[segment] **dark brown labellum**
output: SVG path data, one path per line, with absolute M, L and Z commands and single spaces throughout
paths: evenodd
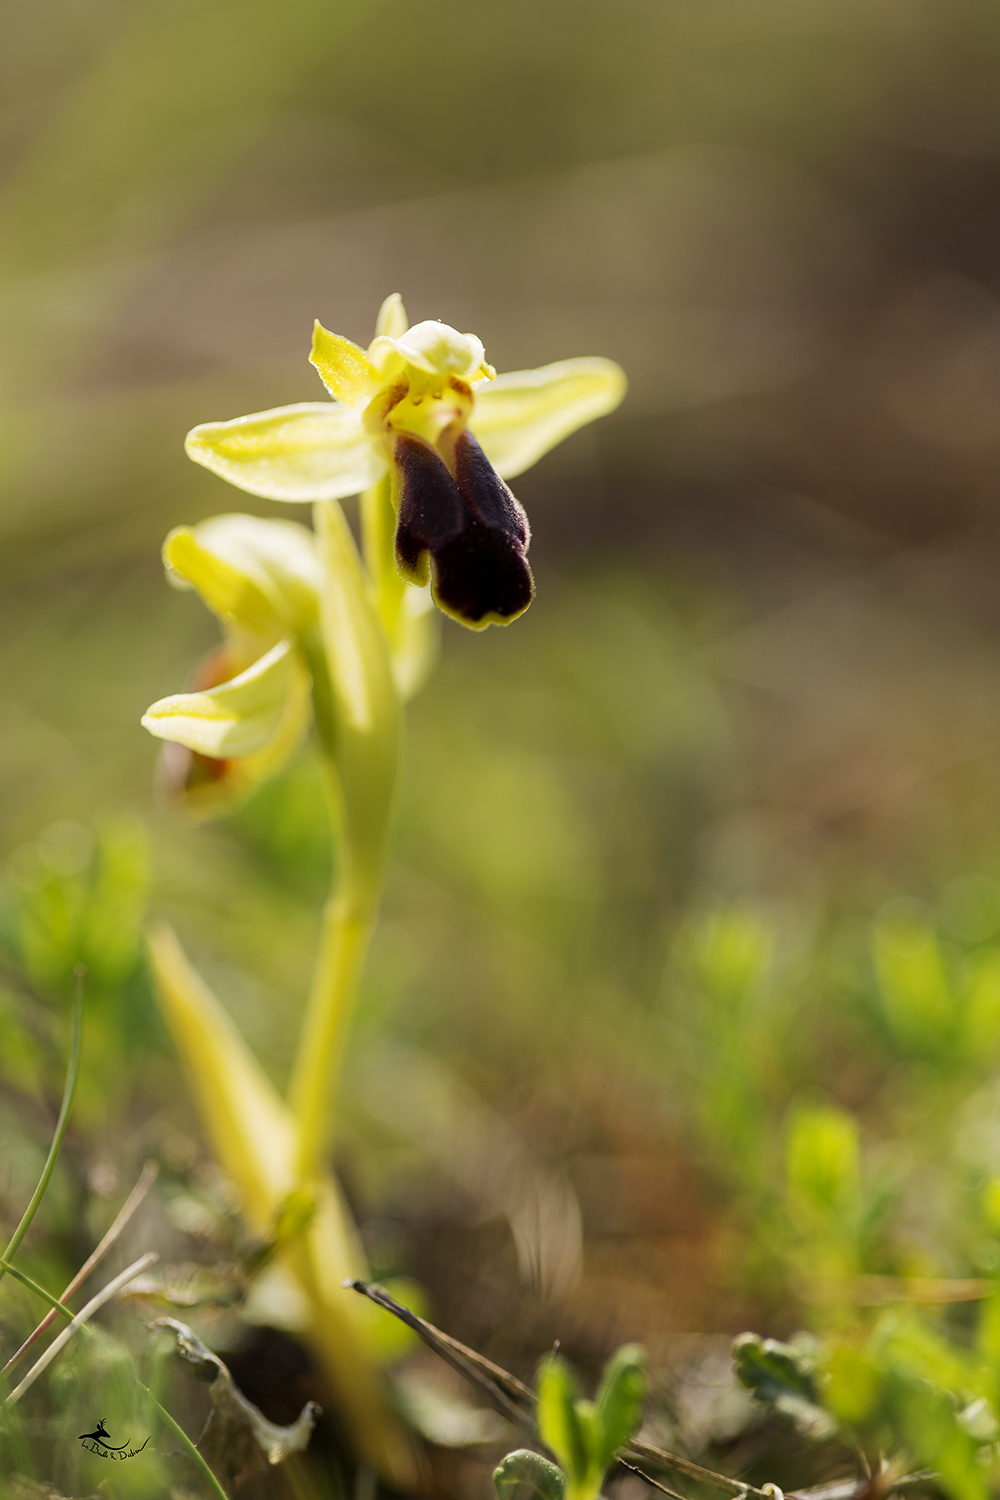
M 503 480 L 497 475 L 471 433 L 465 431 L 456 442 L 454 478 L 437 450 L 412 434 L 397 434 L 394 448 L 397 509 L 396 556 L 401 573 L 415 583 L 426 585 L 433 560 L 432 595 L 440 608 L 463 623 L 479 629 L 492 622 L 507 623 L 523 613 L 533 598 L 534 586 L 526 555 L 530 534 L 526 514 Z

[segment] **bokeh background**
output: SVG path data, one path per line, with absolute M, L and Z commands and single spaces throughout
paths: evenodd
M 287 515 L 188 464 L 181 443 L 190 425 L 322 394 L 306 358 L 312 318 L 367 344 L 380 300 L 398 289 L 411 313 L 477 332 L 500 370 L 592 353 L 620 360 L 632 384 L 620 411 L 570 440 L 516 484 L 533 523 L 538 602 L 513 628 L 474 637 L 447 623 L 439 671 L 411 710 L 407 777 L 385 914 L 364 986 L 336 1155 L 378 1272 L 416 1276 L 439 1323 L 525 1374 L 555 1335 L 591 1366 L 622 1338 L 641 1337 L 658 1359 L 666 1423 L 693 1452 L 736 1441 L 747 1415 L 725 1382 L 725 1338 L 747 1324 L 782 1334 L 819 1315 L 815 1237 L 841 1224 L 836 1253 L 867 1296 L 878 1277 L 970 1278 L 997 1263 L 1000 1094 L 993 1083 L 1000 1029 L 1000 13 L 984 0 L 427 0 L 49 0 L 6 0 L 0 88 L 0 838 L 4 862 L 0 1209 L 13 1224 L 44 1151 L 59 1087 L 68 974 L 83 953 L 95 987 L 85 1083 L 65 1165 L 33 1237 L 37 1268 L 76 1265 L 149 1153 L 166 1164 L 140 1249 L 176 1234 L 188 1259 L 212 1257 L 169 1197 L 216 1191 L 142 972 L 139 938 L 145 907 L 172 920 L 277 1080 L 288 1066 L 330 866 L 309 754 L 240 815 L 209 828 L 186 828 L 153 803 L 154 744 L 137 723 L 148 702 L 180 688 L 216 630 L 197 600 L 165 587 L 158 548 L 169 527 L 230 509 Z M 851 1204 L 794 1178 L 810 1132 L 834 1153 L 861 1141 Z

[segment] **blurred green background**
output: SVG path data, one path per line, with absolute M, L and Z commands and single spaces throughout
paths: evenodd
M 632 383 L 621 410 L 567 442 L 515 485 L 532 519 L 538 602 L 512 629 L 474 637 L 446 622 L 440 670 L 415 705 L 393 873 L 355 1032 L 337 1158 L 378 1272 L 417 1275 L 441 1324 L 523 1372 L 557 1332 L 585 1360 L 637 1336 L 666 1360 L 752 1321 L 778 1334 L 819 1319 L 830 1278 L 875 1296 L 870 1277 L 987 1275 L 1000 1258 L 1000 524 L 1000 11 L 984 0 L 470 0 L 463 6 L 396 0 L 8 1 L 0 66 L 0 522 L 4 992 L 0 1018 L 4 1155 L 0 1208 L 13 1225 L 45 1147 L 60 1075 L 67 976 L 82 953 L 94 986 L 83 1090 L 66 1163 L 32 1238 L 37 1269 L 72 1270 L 150 1152 L 182 1179 L 199 1161 L 196 1128 L 141 971 L 143 903 L 173 922 L 276 1079 L 288 1068 L 330 866 L 309 754 L 235 819 L 186 828 L 153 804 L 154 744 L 137 722 L 148 703 L 181 687 L 216 628 L 196 599 L 167 589 L 157 555 L 167 529 L 228 509 L 287 515 L 188 464 L 181 443 L 191 424 L 322 395 L 306 357 L 312 318 L 367 344 L 381 298 L 398 289 L 411 314 L 477 332 L 500 370 L 586 353 L 619 359 Z M 704 1447 L 729 1419 L 690 1398 L 689 1446 Z M 182 1233 L 156 1210 L 136 1251 Z

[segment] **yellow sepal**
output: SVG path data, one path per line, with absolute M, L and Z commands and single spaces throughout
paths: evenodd
M 314 326 L 310 362 L 314 365 L 330 394 L 335 400 L 352 407 L 363 406 L 372 398 L 379 386 L 379 375 L 372 367 L 364 350 L 345 337 L 331 332 L 316 320 Z
M 290 700 L 308 703 L 309 677 L 291 641 L 282 641 L 236 677 L 206 691 L 173 695 L 154 703 L 141 720 L 144 727 L 157 738 L 176 742 L 204 756 L 219 759 L 250 756 L 264 749 L 275 738 L 288 714 Z

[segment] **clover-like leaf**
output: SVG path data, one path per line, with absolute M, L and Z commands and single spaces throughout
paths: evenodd
M 764 1339 L 753 1333 L 743 1333 L 733 1341 L 732 1354 L 737 1377 L 761 1404 L 768 1405 L 791 1420 L 802 1434 L 814 1440 L 823 1440 L 833 1435 L 837 1424 L 820 1403 L 814 1360 L 808 1351 L 773 1339 Z
M 541 1500 L 563 1500 L 567 1478 L 560 1468 L 532 1450 L 520 1449 L 507 1454 L 493 1471 L 493 1483 L 498 1500 L 516 1500 L 526 1489 Z

